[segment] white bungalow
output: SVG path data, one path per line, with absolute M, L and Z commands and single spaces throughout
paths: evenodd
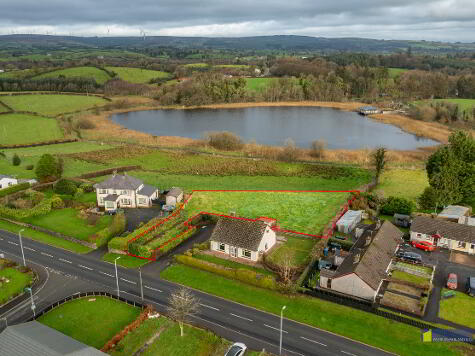
M 7 175 L 0 174 L 0 189 L 8 188 L 8 187 L 19 184 L 17 179 Z

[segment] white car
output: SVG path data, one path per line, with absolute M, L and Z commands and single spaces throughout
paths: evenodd
M 234 343 L 229 349 L 225 355 L 226 356 L 243 356 L 245 353 L 247 349 L 247 347 L 245 344 L 241 343 Z

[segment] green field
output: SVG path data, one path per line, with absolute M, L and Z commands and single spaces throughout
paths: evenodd
M 278 265 L 282 265 L 283 257 L 288 254 L 292 257 L 292 267 L 302 267 L 306 266 L 309 262 L 309 256 L 312 249 L 316 243 L 316 239 L 301 237 L 287 237 L 287 241 L 272 251 L 269 257 L 270 261 Z
M 472 110 L 475 106 L 475 99 L 465 99 L 455 98 L 452 98 L 448 99 L 439 99 L 421 100 L 412 102 L 415 104 L 428 103 L 438 103 L 445 102 L 459 105 L 460 109 L 463 111 Z
M 25 114 L 8 114 L 4 115 L 0 115 L 0 143 L 3 145 L 9 145 L 30 143 L 47 141 L 59 139 L 63 137 L 63 135 L 58 125 L 58 122 L 54 119 Z
M 423 192 L 425 188 L 429 186 L 429 183 L 426 170 L 424 169 L 386 169 L 383 173 L 380 179 L 380 183 L 375 192 L 383 193 L 385 198 L 392 196 L 406 198 L 416 203 L 417 203 L 417 199 Z
M 97 296 L 78 299 L 66 303 L 54 309 L 36 320 L 71 337 L 81 342 L 98 349 L 102 348 L 108 340 L 137 318 L 140 313 L 140 309 L 110 298 Z
M 112 71 L 116 73 L 120 79 L 133 83 L 144 84 L 150 82 L 150 80 L 158 78 L 166 78 L 170 76 L 170 74 L 162 71 L 151 70 L 138 68 L 122 67 L 106 67 L 107 70 Z
M 190 64 L 185 64 L 184 67 L 189 68 L 205 68 L 209 66 L 207 63 L 188 63 Z
M 229 215 L 232 210 L 237 216 L 249 218 L 257 218 L 263 216 L 277 219 L 279 225 L 284 229 L 313 234 L 318 234 L 337 212 L 339 208 L 348 199 L 348 193 L 299 193 L 277 192 L 195 192 L 185 210 L 190 217 L 200 212 L 208 212 Z
M 389 76 L 390 78 L 394 78 L 407 71 L 408 71 L 408 69 L 400 68 L 388 68 Z
M 294 296 L 288 296 L 272 291 L 251 286 L 210 273 L 179 264 L 172 266 L 161 272 L 161 278 L 185 285 L 271 313 L 278 315 L 283 305 L 287 306 L 283 317 L 307 324 L 354 339 L 358 341 L 390 351 L 402 356 L 457 355 L 461 356 L 462 352 L 456 348 L 460 345 L 453 343 L 421 343 L 420 329 L 355 309 L 323 300 L 300 295 Z
M 11 298 L 23 292 L 24 288 L 31 285 L 33 278 L 31 272 L 27 273 L 21 273 L 18 269 L 14 268 L 10 268 L 1 269 L 1 263 L 0 265 L 0 305 L 4 304 Z M 10 282 L 2 282 L 2 277 L 6 278 Z
M 269 78 L 265 77 L 267 78 L 245 78 L 246 82 L 246 86 L 247 90 L 256 92 L 261 91 L 268 87 L 271 82 L 277 79 L 278 78 Z
M 475 329 L 475 313 L 473 312 L 475 309 L 475 298 L 470 296 L 465 293 L 454 291 L 455 296 L 447 299 L 441 299 L 439 307 L 439 317 L 446 320 Z M 444 288 L 442 292 L 448 291 L 449 290 Z
M 0 100 L 11 107 L 16 111 L 25 111 L 37 113 L 41 115 L 54 116 L 64 113 L 74 112 L 80 110 L 82 110 L 105 104 L 107 102 L 103 98 L 95 96 L 75 95 L 47 94 L 29 94 L 27 95 L 0 96 Z
M 94 67 L 85 67 L 76 67 L 58 70 L 38 75 L 32 78 L 34 79 L 55 78 L 62 76 L 68 78 L 93 78 L 98 84 L 102 84 L 111 79 L 107 72 L 98 68 Z
M 227 65 L 216 65 L 213 67 L 218 68 L 226 68 L 243 69 L 247 69 L 251 67 L 250 65 L 231 64 L 230 64 L 225 64 Z

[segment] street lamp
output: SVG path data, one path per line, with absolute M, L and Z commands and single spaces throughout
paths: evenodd
M 281 355 L 282 351 L 282 340 L 283 318 L 283 313 L 286 308 L 286 306 L 284 305 L 281 310 L 280 327 L 280 342 L 279 351 L 279 355 Z
M 36 316 L 36 315 L 35 311 L 36 307 L 34 303 L 32 292 L 32 289 L 28 287 L 26 288 L 25 289 L 25 290 L 30 292 L 31 302 L 31 308 L 33 312 L 34 316 L 35 318 Z
M 22 238 L 21 233 L 26 229 L 21 229 L 20 231 L 19 229 L 18 235 L 19 233 L 19 238 L 21 250 L 23 260 L 23 264 L 26 268 L 26 265 L 24 253 L 22 241 Z
M 116 261 L 122 257 L 120 256 L 118 257 L 114 260 L 115 270 L 116 278 L 117 294 L 118 298 L 120 296 L 119 293 L 119 285 L 118 278 L 117 265 Z
M 141 298 L 142 302 L 144 301 L 143 288 L 142 282 L 141 267 L 139 267 L 139 274 L 140 282 Z

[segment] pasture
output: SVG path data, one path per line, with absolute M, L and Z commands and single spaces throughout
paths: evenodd
M 245 78 L 246 82 L 246 86 L 247 90 L 256 92 L 261 91 L 267 88 L 272 81 L 276 80 L 276 78 Z
M 106 67 L 107 70 L 117 73 L 118 77 L 123 80 L 133 83 L 140 84 L 144 84 L 149 83 L 152 79 L 161 78 L 166 78 L 170 76 L 170 74 L 166 72 L 160 71 L 137 68 L 123 67 Z
M 101 69 L 94 67 L 90 67 L 85 66 L 81 67 L 77 67 L 62 69 L 54 71 L 41 74 L 33 77 L 32 79 L 56 78 L 60 77 L 73 78 L 93 78 L 98 84 L 102 84 L 111 79 L 108 73 Z
M 56 119 L 40 117 L 26 114 L 7 114 L 5 115 L 0 115 L 0 143 L 3 145 L 12 145 L 48 141 L 62 138 L 63 136 Z
M 408 71 L 408 69 L 400 68 L 388 68 L 389 76 L 390 78 L 394 78 L 398 76 L 407 71 Z

